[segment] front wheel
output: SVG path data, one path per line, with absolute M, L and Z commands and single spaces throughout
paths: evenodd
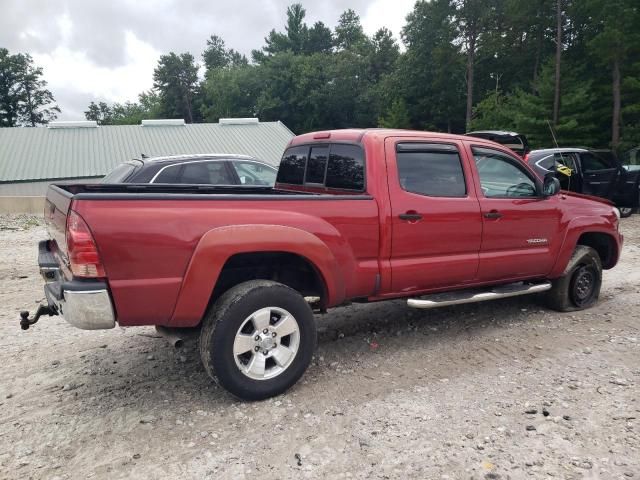
M 547 303 L 550 308 L 560 311 L 573 311 L 586 309 L 594 305 L 598 301 L 602 279 L 602 267 L 599 255 L 593 248 L 581 245 L 577 245 L 562 277 L 555 279 L 552 283 L 552 289 L 547 292 Z
M 237 285 L 223 294 L 207 313 L 203 322 L 200 339 L 200 353 L 206 372 L 232 394 L 244 400 L 260 400 L 277 395 L 285 391 L 298 381 L 310 363 L 316 343 L 316 329 L 313 314 L 308 304 L 298 292 L 276 281 L 254 280 Z

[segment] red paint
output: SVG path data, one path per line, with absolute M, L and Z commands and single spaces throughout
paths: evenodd
M 233 254 L 248 252 L 275 251 L 295 253 L 311 262 L 324 281 L 327 306 L 334 306 L 352 298 L 387 299 L 523 279 L 560 277 L 582 232 L 604 232 L 616 241 L 615 265 L 622 243 L 613 209 L 605 203 L 566 194 L 540 199 L 488 199 L 482 195 L 470 145 L 489 146 L 517 159 L 509 149 L 479 138 L 422 132 L 391 130 L 339 130 L 298 136 L 292 140 L 291 145 L 342 141 L 362 144 L 366 158 L 367 199 L 321 200 L 212 200 L 205 197 L 192 199 L 102 199 L 68 199 L 49 189 L 48 222 L 63 263 L 67 256 L 64 241 L 65 218 L 70 208 L 78 213 L 86 222 L 94 238 L 107 278 L 120 325 L 160 325 L 192 326 L 200 323 L 222 267 Z M 399 185 L 394 144 L 413 140 L 446 142 L 458 147 L 467 184 L 466 198 L 434 198 L 406 192 Z M 399 220 L 399 214 L 409 212 L 423 215 L 419 221 Z M 483 214 L 496 210 L 503 215 L 498 219 L 485 218 Z M 294 190 L 318 192 L 313 187 L 301 187 Z M 352 194 L 321 189 L 321 193 Z M 530 239 L 546 239 L 541 243 L 526 243 Z

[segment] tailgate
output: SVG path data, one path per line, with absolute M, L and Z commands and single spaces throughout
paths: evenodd
M 66 264 L 67 251 L 66 240 L 65 236 L 67 216 L 73 198 L 73 194 L 54 185 L 50 185 L 47 191 L 44 214 L 48 232 L 51 239 L 49 249 L 54 255 L 58 255 Z

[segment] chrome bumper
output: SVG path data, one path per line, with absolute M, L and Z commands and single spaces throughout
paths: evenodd
M 101 281 L 83 281 L 77 280 L 65 281 L 59 267 L 49 251 L 47 242 L 41 242 L 39 246 L 39 260 L 40 272 L 45 282 L 44 290 L 47 301 L 50 307 L 54 307 L 57 314 L 61 316 L 70 324 L 78 328 L 86 330 L 111 329 L 115 327 L 116 317 L 106 283 Z
M 59 315 L 63 317 L 68 323 L 78 328 L 86 330 L 110 329 L 115 327 L 116 321 L 115 316 L 108 291 L 106 289 L 86 290 L 68 290 L 62 289 L 62 298 L 58 299 L 46 284 L 45 291 L 49 305 L 55 305 Z

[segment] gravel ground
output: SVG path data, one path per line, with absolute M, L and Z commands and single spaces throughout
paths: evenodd
M 40 221 L 32 217 L 0 217 L 0 412 L 0 479 L 135 478 L 319 478 L 513 479 L 524 478 L 640 478 L 640 214 L 622 221 L 626 242 L 620 265 L 605 274 L 600 304 L 585 312 L 562 314 L 546 310 L 530 297 L 427 311 L 410 310 L 403 301 L 347 307 L 317 318 L 321 334 L 314 362 L 300 383 L 286 394 L 264 402 L 239 403 L 209 381 L 200 363 L 194 338 L 176 351 L 150 327 L 94 332 L 79 331 L 56 317 L 43 319 L 26 333 L 19 330 L 18 313 L 25 308 L 33 310 L 43 295 L 36 265 L 36 240 L 46 236 Z

